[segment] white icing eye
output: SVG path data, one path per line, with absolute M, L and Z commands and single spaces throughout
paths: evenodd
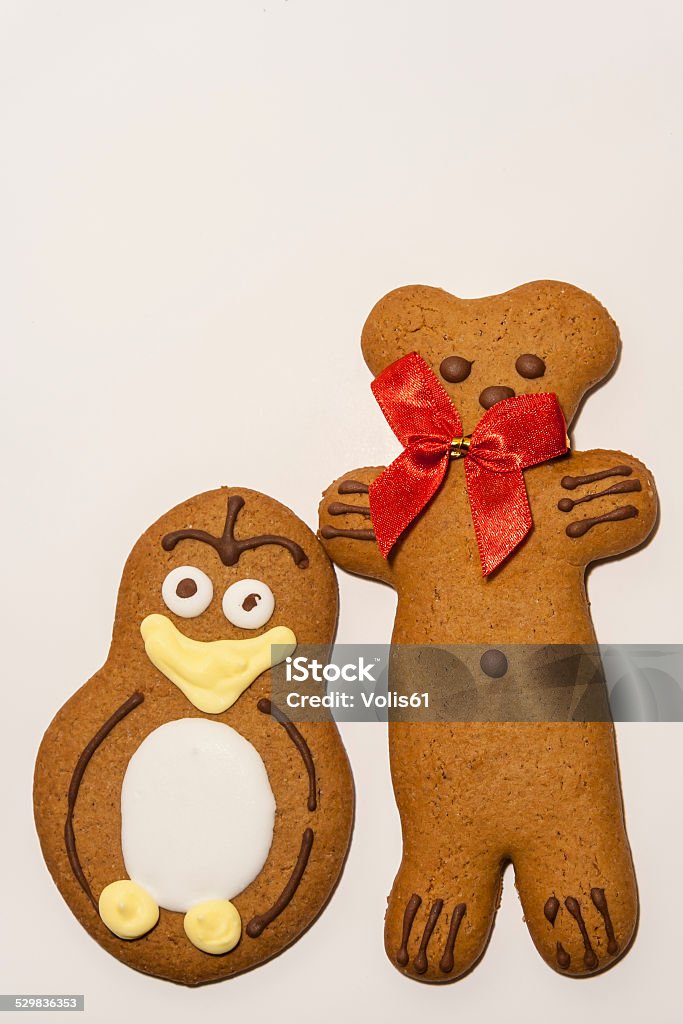
M 235 626 L 246 629 L 257 629 L 264 625 L 272 616 L 275 605 L 275 600 L 272 592 L 266 584 L 260 581 L 252 579 L 246 579 L 235 582 L 227 589 L 223 597 L 222 605 L 225 616 Z
M 192 566 L 181 566 L 172 570 L 166 577 L 162 585 L 162 597 L 169 610 L 180 617 L 187 618 L 195 617 L 203 613 L 209 605 L 213 597 L 213 585 L 211 579 L 201 570 Z

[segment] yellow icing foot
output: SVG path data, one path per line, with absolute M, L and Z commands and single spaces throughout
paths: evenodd
M 193 945 L 204 952 L 216 955 L 227 953 L 237 945 L 241 937 L 242 925 L 239 913 L 229 900 L 210 900 L 193 906 L 186 914 L 184 920 L 185 933 Z
M 131 880 L 126 879 L 113 882 L 102 890 L 99 900 L 99 911 L 101 919 L 114 934 L 123 939 L 129 940 L 138 938 L 150 931 L 156 924 L 159 918 L 159 908 L 150 895 L 140 886 Z

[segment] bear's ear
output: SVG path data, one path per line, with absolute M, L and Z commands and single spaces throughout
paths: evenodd
M 572 421 L 583 395 L 608 375 L 618 355 L 619 339 L 618 328 L 604 307 L 590 294 L 574 286 L 559 281 L 543 280 L 524 284 L 502 294 L 476 299 L 461 299 L 440 289 L 423 286 L 406 286 L 390 292 L 373 307 L 362 332 L 362 350 L 367 365 L 375 376 L 398 358 L 417 350 L 438 375 L 443 358 L 456 354 L 474 363 L 474 371 L 461 383 L 446 386 L 468 425 L 474 425 L 481 416 L 480 393 L 488 386 L 506 386 L 516 394 L 547 390 L 558 394 L 567 422 Z M 516 363 L 526 353 L 540 358 L 545 368 L 541 376 L 519 373 Z
M 620 342 L 618 328 L 608 312 L 594 296 L 573 285 L 554 280 L 542 280 L 527 283 L 489 300 L 476 300 L 483 304 L 501 302 L 505 309 L 505 331 L 499 342 L 514 361 L 516 372 L 509 380 L 517 394 L 527 391 L 550 390 L 558 395 L 567 423 L 572 423 L 584 394 L 608 376 L 617 359 Z M 525 353 L 540 355 L 547 367 L 542 377 L 529 380 L 517 369 L 516 360 Z
M 443 347 L 444 310 L 453 297 L 443 290 L 421 285 L 401 287 L 390 292 L 377 302 L 367 319 L 362 332 L 361 344 L 364 360 L 375 377 L 391 363 L 412 351 L 419 351 L 428 362 L 433 362 Z M 440 355 L 437 365 L 444 356 Z

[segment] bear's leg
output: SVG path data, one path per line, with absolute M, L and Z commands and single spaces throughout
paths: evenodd
M 469 971 L 483 955 L 489 938 L 500 898 L 502 873 L 507 860 L 500 844 L 495 818 L 487 814 L 484 779 L 467 752 L 462 725 L 406 723 L 390 725 L 392 776 L 403 828 L 403 859 L 389 898 L 385 924 L 385 949 L 390 960 L 402 973 L 418 980 L 435 983 L 452 982 Z
M 637 887 L 624 824 L 612 726 L 608 723 L 568 724 L 556 723 L 545 727 L 547 738 L 538 775 L 543 784 L 529 787 L 533 808 L 527 803 L 527 824 L 534 820 L 538 823 L 532 828 L 528 827 L 513 856 L 517 886 L 532 939 L 542 957 L 554 969 L 569 976 L 583 976 L 602 971 L 624 955 L 634 938 L 638 915 Z

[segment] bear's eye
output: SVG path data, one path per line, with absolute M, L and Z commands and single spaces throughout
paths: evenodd
M 274 612 L 275 602 L 273 593 L 265 583 L 254 579 L 244 579 L 236 582 L 227 589 L 223 597 L 222 605 L 225 616 L 235 626 L 245 629 L 256 629 L 268 622 Z
M 169 610 L 180 617 L 187 618 L 195 617 L 203 613 L 209 605 L 213 597 L 213 585 L 211 579 L 201 570 L 193 566 L 186 565 L 175 568 L 168 573 L 162 585 L 162 597 Z
M 541 358 L 534 354 L 527 353 L 519 356 L 515 364 L 516 371 L 522 377 L 526 379 L 535 379 L 541 377 L 545 374 L 546 368 L 545 362 Z
M 440 375 L 447 381 L 451 383 L 458 383 L 464 381 L 469 375 L 471 371 L 472 362 L 460 356 L 449 356 L 444 359 L 440 365 Z

